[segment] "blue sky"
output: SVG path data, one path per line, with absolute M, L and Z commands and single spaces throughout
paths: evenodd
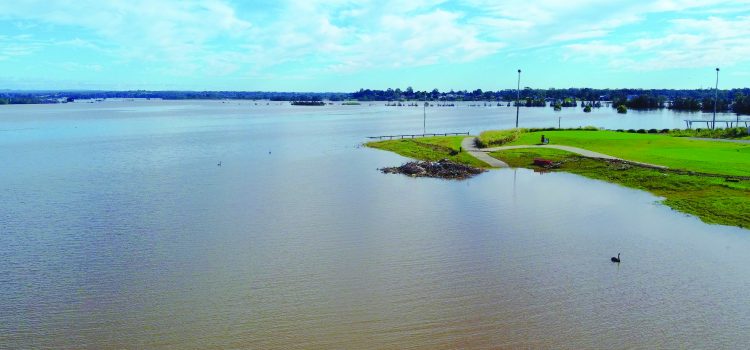
M 523 69 L 522 86 L 541 88 L 592 87 L 697 88 L 713 86 L 716 66 L 721 67 L 720 88 L 750 87 L 750 1 L 664 0 L 643 1 L 633 0 L 534 0 L 394 1 L 342 0 L 240 1 L 218 0 L 187 1 L 165 0 L 100 1 L 18 0 L 0 7 L 0 89 L 92 89 L 336 91 L 352 91 L 360 88 L 475 89 L 492 90 L 515 87 L 517 69 Z

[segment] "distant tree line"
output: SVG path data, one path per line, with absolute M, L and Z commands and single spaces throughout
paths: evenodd
M 741 114 L 750 114 L 750 93 L 741 92 L 734 95 L 734 101 L 732 106 L 732 110 L 736 113 Z
M 55 103 L 56 101 L 46 99 L 37 95 L 29 93 L 25 93 L 23 94 L 0 94 L 0 105 L 15 104 L 34 104 L 51 103 Z
M 534 89 L 527 87 L 520 91 L 519 105 L 529 107 L 543 107 L 550 106 L 556 109 L 568 107 L 597 108 L 602 106 L 606 100 L 613 109 L 623 105 L 628 109 L 638 110 L 667 108 L 680 111 L 712 111 L 714 107 L 714 90 L 710 89 L 677 90 L 669 89 L 595 89 L 591 88 L 545 89 Z M 503 101 L 514 105 L 519 92 L 514 89 L 491 91 L 483 91 L 479 89 L 471 91 L 465 90 L 441 92 L 437 89 L 430 91 L 415 91 L 409 86 L 406 90 L 397 89 L 378 90 L 364 89 L 352 93 L 351 98 L 363 101 L 400 101 L 419 100 L 462 101 Z M 718 90 L 717 111 L 725 112 L 730 111 L 740 114 L 750 114 L 750 89 Z
M 79 99 L 130 98 L 157 98 L 169 100 L 182 100 L 203 99 L 210 100 L 229 99 L 252 100 L 293 101 L 343 101 L 347 100 L 400 102 L 425 100 L 434 101 L 484 101 L 515 105 L 518 92 L 514 89 L 491 91 L 476 90 L 441 91 L 437 89 L 420 91 L 408 87 L 403 90 L 399 88 L 382 90 L 362 89 L 351 93 L 331 92 L 274 92 L 252 91 L 149 91 L 145 90 L 117 91 L 0 91 L 0 104 L 45 103 L 69 102 Z M 623 105 L 628 109 L 653 109 L 666 108 L 682 111 L 713 111 L 714 91 L 710 89 L 675 90 L 671 89 L 595 89 L 591 88 L 539 89 L 526 87 L 520 91 L 519 105 L 530 107 L 552 107 L 556 109 L 575 107 L 599 107 L 608 102 L 613 109 Z M 720 90 L 717 105 L 717 111 L 731 111 L 741 114 L 750 114 L 750 88 L 742 89 Z
M 46 103 L 69 102 L 79 99 L 133 98 L 176 100 L 193 100 L 197 99 L 208 100 L 234 99 L 243 100 L 299 101 L 297 100 L 316 101 L 324 100 L 341 101 L 350 98 L 351 93 L 323 92 L 273 92 L 251 91 L 157 91 L 136 90 L 132 91 L 24 91 L 20 92 L 8 91 L 0 91 L 0 104 L 31 103 Z

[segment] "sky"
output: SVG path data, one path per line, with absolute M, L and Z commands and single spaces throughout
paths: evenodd
M 536 88 L 592 87 L 597 88 L 709 88 L 715 86 L 716 67 L 720 67 L 719 88 L 750 87 L 750 0 L 724 1 L 696 0 L 512 0 L 412 1 L 366 0 L 278 0 L 274 1 L 188 0 L 145 0 L 113 1 L 91 0 L 10 0 L 0 7 L 0 89 L 210 90 L 347 92 L 362 89 L 402 88 L 452 90 L 491 90 L 516 88 L 518 68 L 522 70 L 521 85 Z

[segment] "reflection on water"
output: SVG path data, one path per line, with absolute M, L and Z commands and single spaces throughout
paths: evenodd
M 538 174 L 524 169 L 496 170 L 463 182 L 384 175 L 374 169 L 405 160 L 390 153 L 356 147 L 366 135 L 421 130 L 421 113 L 376 106 L 321 109 L 191 101 L 188 108 L 177 102 L 139 103 L 12 107 L 0 109 L 0 158 L 5 162 L 0 180 L 0 348 L 425 348 L 741 348 L 750 342 L 750 270 L 745 262 L 750 240 L 747 230 L 706 224 L 661 205 L 650 194 L 565 173 Z M 475 131 L 507 124 L 501 108 L 468 109 L 428 113 L 428 127 Z M 567 116 L 572 122 L 612 127 L 679 127 L 681 117 L 662 113 L 621 116 L 597 115 Z M 541 126 L 556 113 L 543 111 L 526 117 Z M 608 261 L 622 251 L 621 265 Z

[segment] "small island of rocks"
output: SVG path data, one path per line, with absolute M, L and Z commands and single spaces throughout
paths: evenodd
M 436 162 L 424 161 L 417 161 L 409 162 L 397 167 L 390 167 L 380 168 L 379 170 L 387 174 L 403 174 L 414 177 L 427 177 L 462 180 L 478 175 L 486 170 L 450 161 L 445 159 Z

